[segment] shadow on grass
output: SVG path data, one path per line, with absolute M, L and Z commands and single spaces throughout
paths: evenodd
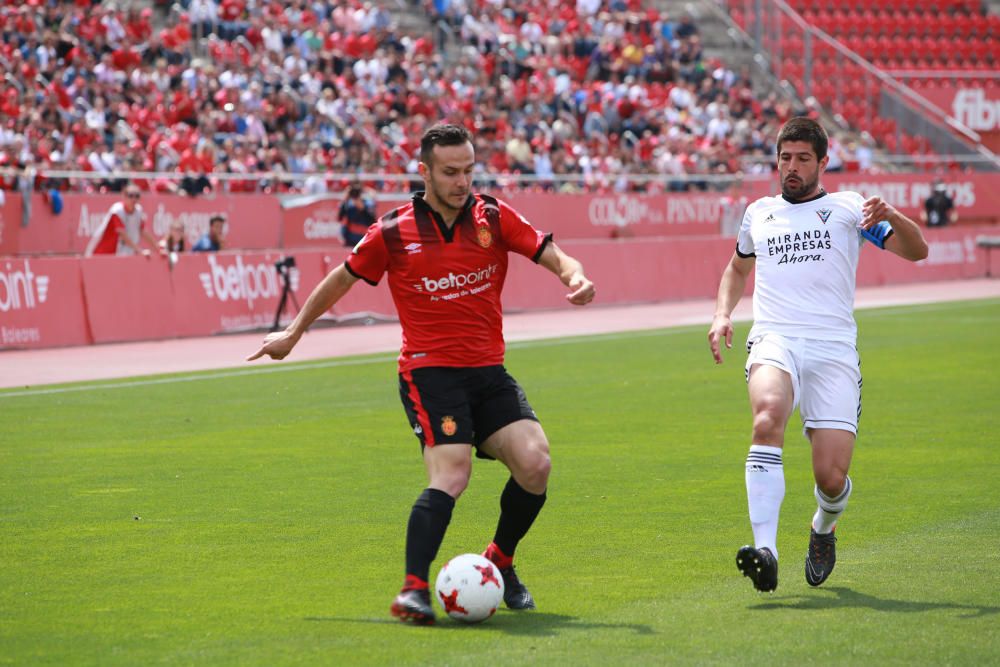
M 840 608 L 866 608 L 884 612 L 901 613 L 912 613 L 939 610 L 960 610 L 970 612 L 961 616 L 963 618 L 977 618 L 1000 613 L 1000 606 L 984 606 L 943 602 L 925 602 L 880 598 L 862 593 L 843 587 L 825 587 L 816 591 L 821 594 L 834 593 L 834 597 L 827 595 L 792 596 L 774 598 L 774 601 L 752 606 L 752 610 L 792 609 L 803 610 L 824 610 Z
M 530 636 L 553 636 L 565 631 L 622 630 L 641 635 L 651 635 L 656 633 L 649 625 L 621 623 L 604 623 L 581 620 L 574 616 L 537 612 L 501 612 L 483 624 L 467 624 L 445 617 L 439 618 L 432 630 L 463 630 L 478 629 L 484 631 Z M 398 620 L 390 618 L 313 617 L 304 617 L 304 621 L 388 625 L 402 625 Z

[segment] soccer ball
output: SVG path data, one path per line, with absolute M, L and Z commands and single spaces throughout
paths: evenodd
M 447 614 L 454 619 L 469 623 L 475 623 L 483 621 L 494 614 L 503 598 L 504 584 L 500 571 L 492 562 L 478 554 L 463 554 L 450 559 L 441 569 L 436 580 L 435 587 L 437 598 Z

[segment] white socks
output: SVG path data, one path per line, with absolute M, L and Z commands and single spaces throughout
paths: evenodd
M 750 447 L 746 463 L 746 483 L 749 513 L 756 549 L 767 547 L 777 559 L 776 539 L 780 509 L 785 493 L 785 484 L 782 460 L 782 448 L 755 444 Z
M 814 491 L 818 504 L 818 508 L 812 520 L 812 529 L 819 534 L 828 534 L 833 530 L 837 520 L 846 507 L 852 490 L 852 481 L 847 477 L 844 489 L 834 499 L 827 496 L 816 486 Z

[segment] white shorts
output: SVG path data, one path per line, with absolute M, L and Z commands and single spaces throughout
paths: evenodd
M 804 429 L 837 429 L 849 431 L 856 435 L 861 411 L 861 394 L 862 382 L 859 357 L 855 345 L 844 342 L 784 337 L 776 334 L 766 334 L 747 342 L 749 356 L 745 366 L 747 379 L 754 364 L 773 366 L 789 373 L 793 386 L 793 408 L 799 406 Z

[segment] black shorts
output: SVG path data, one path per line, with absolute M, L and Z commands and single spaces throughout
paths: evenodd
M 399 374 L 400 396 L 411 426 L 423 446 L 454 443 L 472 444 L 477 447 L 477 456 L 481 458 L 493 458 L 479 452 L 478 445 L 504 426 L 523 419 L 538 420 L 522 389 L 502 365 L 469 368 L 427 367 Z

